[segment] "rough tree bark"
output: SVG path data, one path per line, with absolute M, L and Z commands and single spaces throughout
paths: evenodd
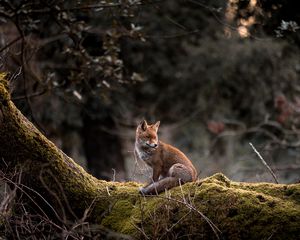
M 1 75 L 0 80 L 0 171 L 12 172 L 17 169 L 22 172 L 22 182 L 31 188 L 30 196 L 41 203 L 46 199 L 52 207 L 46 210 L 54 216 L 65 213 L 70 221 L 83 216 L 86 209 L 90 208 L 88 220 L 92 223 L 98 224 L 118 232 L 128 234 L 138 239 L 173 239 L 180 237 L 187 239 L 217 239 L 217 235 L 225 239 L 300 239 L 300 184 L 243 183 L 230 181 L 223 174 L 216 174 L 211 177 L 173 189 L 167 193 L 151 197 L 141 197 L 137 192 L 138 183 L 131 182 L 123 183 L 99 180 L 88 174 L 79 166 L 48 140 L 26 119 L 10 100 L 10 96 L 7 89 L 7 83 Z

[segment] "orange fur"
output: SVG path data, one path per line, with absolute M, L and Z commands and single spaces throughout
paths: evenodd
M 145 161 L 153 170 L 152 182 L 140 189 L 140 192 L 145 195 L 159 193 L 163 191 L 187 182 L 195 181 L 197 177 L 197 172 L 191 161 L 178 149 L 170 145 L 158 140 L 158 136 L 157 133 L 160 122 L 150 125 L 149 126 L 145 120 L 139 124 L 136 130 L 135 155 L 138 159 Z

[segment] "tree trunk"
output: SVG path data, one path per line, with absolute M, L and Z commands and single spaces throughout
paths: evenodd
M 87 173 L 78 165 L 41 134 L 19 111 L 10 100 L 6 82 L 3 75 L 0 79 L 0 170 L 12 173 L 17 170 L 22 172 L 21 183 L 30 188 L 23 187 L 23 196 L 31 199 L 32 208 L 37 208 L 34 202 L 38 202 L 45 206 L 44 210 L 54 218 L 64 217 L 71 221 L 76 221 L 86 215 L 90 224 L 97 224 L 117 232 L 127 234 L 139 239 L 173 239 L 181 237 L 187 239 L 300 239 L 300 184 L 242 183 L 229 181 L 223 174 L 216 174 L 211 177 L 175 188 L 160 196 L 143 197 L 138 194 L 138 183 L 130 182 L 125 183 L 100 181 Z
M 114 179 L 118 181 L 125 180 L 125 161 L 123 156 L 120 137 L 116 134 L 117 130 L 116 125 L 112 117 L 112 113 L 108 106 L 100 105 L 98 99 L 90 97 L 86 107 L 84 109 L 82 135 L 84 148 L 87 161 L 87 166 L 90 173 L 99 179 L 108 180 L 112 180 Z

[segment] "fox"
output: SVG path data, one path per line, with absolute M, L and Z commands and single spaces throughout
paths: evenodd
M 148 125 L 147 121 L 143 120 L 136 128 L 136 134 L 134 152 L 135 158 L 143 161 L 152 168 L 153 172 L 151 181 L 143 187 L 139 187 L 139 193 L 143 195 L 151 195 L 158 194 L 164 191 L 188 182 L 196 181 L 197 177 L 197 171 L 190 159 L 185 154 L 175 147 L 158 140 L 158 129 L 160 124 L 160 120 L 153 124 Z

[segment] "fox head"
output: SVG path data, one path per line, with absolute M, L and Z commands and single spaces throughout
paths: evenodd
M 149 148 L 153 148 L 154 149 L 158 147 L 158 137 L 157 133 L 159 125 L 160 125 L 160 121 L 156 122 L 155 124 L 149 125 L 147 124 L 146 120 L 144 120 L 137 126 L 136 133 L 136 143 L 143 147 Z

